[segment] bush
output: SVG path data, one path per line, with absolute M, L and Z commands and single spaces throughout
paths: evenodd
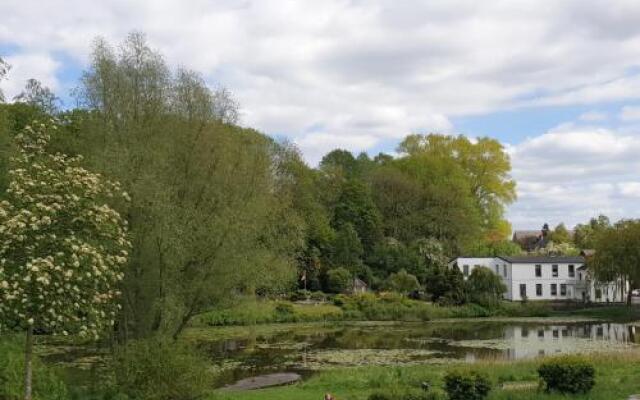
M 20 338 L 11 336 L 0 339 L 0 399 L 7 400 L 18 400 L 23 398 L 24 394 L 24 341 Z M 33 363 L 33 397 L 40 400 L 62 400 L 68 398 L 67 389 L 63 382 L 50 367 L 45 366 L 38 357 L 34 356 Z
M 469 372 L 463 371 L 449 371 L 444 379 L 445 383 L 445 388 L 450 400 L 481 400 L 485 398 L 491 389 L 491 384 L 487 377 L 484 375 L 474 371 Z
M 207 362 L 186 345 L 160 339 L 150 339 L 134 341 L 125 346 L 116 349 L 112 366 L 118 391 L 133 399 L 156 400 L 189 400 L 201 397 L 211 389 L 212 378 L 209 372 L 210 368 Z
M 471 273 L 466 283 L 469 293 L 470 300 L 481 305 L 488 306 L 496 305 L 499 303 L 507 289 L 500 276 L 496 274 L 488 268 L 484 267 L 475 267 Z
M 547 391 L 557 391 L 563 393 L 587 393 L 592 389 L 595 383 L 595 369 L 588 361 L 581 357 L 577 356 L 563 356 L 550 359 L 544 362 L 538 369 L 538 373 L 540 377 L 544 382 Z
M 350 288 L 351 284 L 353 278 L 351 272 L 344 268 L 337 268 L 327 271 L 327 288 L 329 292 L 336 293 L 342 293 L 346 291 Z
M 386 390 L 388 391 L 373 392 L 368 398 L 368 400 L 440 400 L 443 398 L 441 394 L 437 392 L 433 391 L 420 391 L 416 390 L 412 391 L 405 391 L 405 392 L 394 390 Z
M 292 301 L 304 301 L 310 298 L 311 294 L 311 292 L 307 290 L 301 289 L 294 292 L 292 292 L 289 296 L 289 300 Z

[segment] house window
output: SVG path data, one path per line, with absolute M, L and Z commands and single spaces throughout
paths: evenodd
M 540 329 L 539 331 L 538 329 L 538 337 L 540 338 L 544 338 L 544 330 Z
M 521 298 L 525 298 L 527 297 L 526 284 L 520 284 L 520 296 Z
M 567 294 L 567 285 L 565 284 L 561 284 L 560 287 L 560 295 L 562 296 L 566 296 Z
M 575 265 L 568 265 L 568 273 L 569 277 L 575 277 Z
M 600 300 L 602 297 L 602 290 L 600 289 L 596 289 L 595 292 L 595 296 L 597 300 Z
M 551 291 L 551 295 L 553 296 L 557 296 L 557 284 L 551 284 L 550 287 Z
M 463 265 L 463 272 L 464 276 L 468 276 L 469 274 L 469 265 Z
M 500 275 L 498 274 L 500 274 L 499 268 L 499 265 L 496 264 L 495 266 L 495 270 L 496 274 Z
M 558 329 L 554 329 L 552 332 L 553 337 L 555 338 L 559 338 L 559 331 Z
M 535 276 L 538 277 L 542 277 L 542 272 L 541 265 L 535 265 Z
M 579 280 L 582 281 L 582 273 L 577 274 L 579 275 Z
M 521 333 L 521 337 L 525 338 L 528 337 L 529 333 L 529 331 L 527 327 L 523 327 Z
M 507 266 L 505 263 L 503 266 L 503 276 L 506 278 L 508 276 L 507 271 Z
M 539 297 L 543 295 L 543 291 L 542 284 L 536 284 L 536 295 Z
M 558 277 L 558 265 L 553 265 L 552 268 L 552 276 L 554 277 Z

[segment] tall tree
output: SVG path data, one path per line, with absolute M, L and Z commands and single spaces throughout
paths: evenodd
M 569 232 L 564 223 L 559 223 L 555 228 L 550 234 L 550 240 L 557 244 L 568 243 L 573 242 Z
M 287 150 L 269 138 L 251 129 L 240 129 L 221 117 L 219 99 L 196 74 L 180 70 L 174 77 L 161 55 L 150 48 L 141 34 L 131 34 L 115 53 L 105 41 L 97 40 L 90 69 L 83 74 L 82 85 L 76 92 L 80 102 L 92 111 L 77 121 L 78 126 L 95 126 L 95 135 L 78 138 L 73 148 L 86 150 L 90 162 L 100 169 L 118 178 L 131 194 L 132 201 L 128 216 L 135 239 L 135 247 L 123 289 L 125 301 L 119 328 L 123 338 L 147 335 L 156 332 L 178 336 L 194 315 L 212 307 L 222 307 L 240 291 L 273 290 L 291 285 L 295 278 L 294 262 L 303 243 L 304 225 L 292 206 L 294 175 L 289 168 Z
M 334 209 L 332 225 L 338 230 L 347 224 L 351 224 L 358 234 L 365 251 L 370 251 L 373 247 L 382 237 L 382 223 L 380 214 L 373 200 L 371 189 L 363 181 L 356 179 L 350 179 L 342 185 L 340 194 Z
M 509 233 L 505 231 L 504 220 L 504 207 L 516 199 L 515 182 L 510 176 L 511 167 L 509 157 L 501 143 L 496 140 L 488 138 L 480 138 L 476 141 L 472 142 L 464 136 L 449 136 L 430 134 L 428 135 L 410 135 L 400 144 L 398 150 L 403 153 L 413 156 L 420 154 L 434 156 L 448 157 L 454 160 L 464 170 L 470 181 L 469 190 L 474 197 L 481 212 L 481 222 L 488 236 L 502 239 Z
M 583 249 L 594 249 L 598 235 L 611 227 L 611 223 L 608 217 L 603 215 L 598 216 L 590 219 L 589 223 L 576 225 L 574 232 L 574 241 L 577 247 Z
M 598 280 L 606 282 L 617 282 L 624 296 L 627 283 L 636 284 L 640 283 L 640 220 L 621 220 L 613 226 L 600 232 L 595 241 L 595 254 L 589 264 Z M 626 292 L 627 298 L 627 304 L 631 305 L 631 291 Z
M 13 98 L 15 102 L 28 104 L 37 108 L 49 115 L 55 114 L 58 110 L 58 106 L 60 99 L 46 86 L 42 85 L 42 83 L 35 79 L 29 79 L 26 83 L 25 88 L 17 95 Z
M 127 262 L 130 245 L 126 223 L 117 212 L 107 204 L 115 198 L 128 197 L 117 184 L 85 169 L 80 164 L 82 157 L 71 157 L 58 153 L 51 153 L 48 144 L 57 127 L 36 123 L 16 136 L 18 153 L 12 160 L 11 180 L 5 200 L 0 203 L 0 317 L 0 325 L 26 332 L 25 365 L 25 400 L 32 399 L 32 358 L 34 329 L 65 334 L 73 332 L 83 336 L 97 337 L 104 329 L 113 325 L 116 314 L 115 301 L 119 295 L 117 284 L 123 279 L 123 266 Z

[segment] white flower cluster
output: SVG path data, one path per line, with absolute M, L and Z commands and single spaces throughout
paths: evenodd
M 81 158 L 48 153 L 47 148 L 51 135 L 57 128 L 53 122 L 26 127 L 17 137 L 18 154 L 12 158 L 11 180 L 7 192 L 7 199 L 0 203 L 0 326 L 32 326 L 63 334 L 74 332 L 84 335 L 97 336 L 105 327 L 113 324 L 117 309 L 118 285 L 123 278 L 123 268 L 127 261 L 130 246 L 126 221 L 104 201 L 118 196 L 126 201 L 128 195 L 122 191 L 119 185 L 81 167 Z

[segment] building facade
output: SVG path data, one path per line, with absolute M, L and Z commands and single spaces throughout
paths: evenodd
M 462 272 L 466 279 L 476 267 L 484 267 L 488 268 L 501 277 L 507 288 L 504 298 L 513 301 L 534 300 L 568 300 L 590 302 L 625 302 L 623 286 L 615 282 L 597 282 L 588 271 L 585 265 L 585 258 L 581 256 L 500 256 L 483 258 L 471 257 L 458 257 L 449 263 L 449 267 L 456 267 Z

